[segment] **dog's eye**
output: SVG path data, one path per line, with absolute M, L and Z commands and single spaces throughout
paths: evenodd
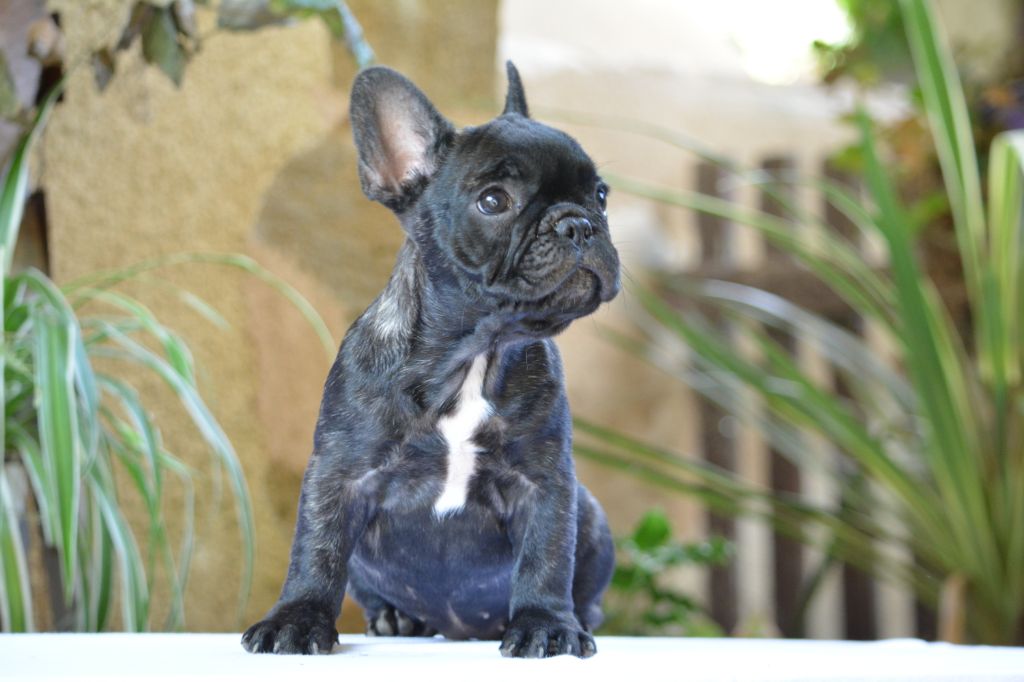
M 481 193 L 478 199 L 477 204 L 478 210 L 485 215 L 496 215 L 504 212 L 510 208 L 511 204 L 511 199 L 507 193 L 499 188 L 490 188 Z
M 606 211 L 607 205 L 608 188 L 604 185 L 599 185 L 596 191 L 596 198 L 599 205 L 602 211 Z

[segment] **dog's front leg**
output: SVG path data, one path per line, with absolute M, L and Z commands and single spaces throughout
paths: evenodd
M 500 648 L 503 656 L 535 658 L 561 654 L 589 657 L 597 651 L 591 635 L 582 628 L 574 613 L 572 590 L 576 536 L 577 488 L 571 470 L 550 472 L 530 487 L 511 518 L 509 528 L 516 559 L 513 570 L 510 605 L 510 621 Z
M 279 600 L 263 620 L 249 628 L 242 637 L 243 648 L 254 653 L 293 653 L 304 654 L 329 653 L 337 639 L 335 624 L 344 596 L 348 578 L 347 564 L 355 545 L 368 523 L 371 508 L 368 497 L 360 487 L 342 475 L 334 458 L 314 455 L 303 481 L 296 530 L 287 577 Z

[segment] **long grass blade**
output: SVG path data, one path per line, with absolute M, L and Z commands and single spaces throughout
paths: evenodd
M 311 326 L 319 339 L 328 357 L 333 359 L 337 347 L 325 323 L 312 306 L 294 287 L 247 256 L 234 254 L 181 253 L 149 260 L 125 268 L 102 271 L 82 277 L 66 284 L 64 289 L 68 296 L 74 298 L 83 287 L 98 289 L 106 289 L 133 278 L 143 273 L 162 268 L 188 264 L 205 263 L 221 265 L 238 269 L 254 276 L 270 286 L 293 305 Z
M 185 591 L 189 574 L 194 545 L 195 509 L 195 495 L 191 472 L 185 465 L 167 453 L 162 453 L 161 464 L 178 477 L 184 493 L 184 502 L 182 506 L 183 528 L 177 555 L 178 559 L 176 564 L 168 542 L 163 542 L 165 569 L 170 579 L 172 591 L 172 603 L 165 624 L 165 629 L 174 630 L 182 629 L 185 622 Z
M 683 293 L 704 301 L 713 303 L 725 310 L 741 313 L 744 319 L 753 319 L 771 327 L 790 333 L 796 338 L 811 340 L 833 366 L 841 370 L 854 385 L 875 387 L 874 394 L 884 391 L 904 412 L 916 411 L 916 399 L 911 385 L 889 365 L 883 362 L 876 351 L 867 346 L 865 341 L 828 320 L 770 292 L 731 282 L 705 279 L 676 280 L 674 287 Z M 891 401 L 886 407 L 893 408 Z
M 605 173 L 605 177 L 613 187 L 632 194 L 668 204 L 687 208 L 751 227 L 764 235 L 767 240 L 793 256 L 819 277 L 850 305 L 864 316 L 877 321 L 895 332 L 900 322 L 891 315 L 891 303 L 894 295 L 889 285 L 865 263 L 862 256 L 848 244 L 822 231 L 820 243 L 812 244 L 788 221 L 766 213 L 746 209 L 724 199 L 697 193 L 690 193 L 657 187 L 642 182 Z
M 991 370 L 999 377 L 1001 386 L 1015 386 L 1020 384 L 1022 376 L 1022 354 L 1024 350 L 1024 297 L 1021 293 L 1021 272 L 1024 267 L 1024 244 L 1022 240 L 1024 224 L 1024 131 L 1013 131 L 997 135 L 990 150 L 988 177 L 989 225 L 990 236 L 987 271 L 992 295 L 985 303 L 993 319 L 994 346 Z M 1001 406 L 1007 406 L 1006 396 L 1001 396 Z
M 900 7 L 926 112 L 930 123 L 952 212 L 968 290 L 972 303 L 976 306 L 982 302 L 982 293 L 980 256 L 984 243 L 985 220 L 979 170 L 966 101 L 957 71 L 942 31 L 938 30 L 932 3 L 925 0 L 901 0 Z
M 102 345 L 92 348 L 92 355 L 99 357 L 108 357 L 137 364 L 147 368 L 157 374 L 167 383 L 188 413 L 219 463 L 226 471 L 232 486 L 242 538 L 245 561 L 240 589 L 240 612 L 244 607 L 251 585 L 255 537 L 251 502 L 241 465 L 228 438 L 194 387 L 167 362 L 147 348 L 104 321 L 100 320 L 97 324 L 107 339 L 120 348 L 113 348 Z
M 131 427 L 121 431 L 129 443 L 145 458 L 149 472 L 146 489 L 152 491 L 152 506 L 158 510 L 162 495 L 163 483 L 162 472 L 163 468 L 160 461 L 162 449 L 159 432 L 142 406 L 138 393 L 126 383 L 107 374 L 101 374 L 98 378 L 99 384 L 105 393 L 114 399 L 131 422 Z M 109 410 L 104 410 L 108 422 L 114 418 Z
M 107 304 L 126 313 L 132 321 L 149 333 L 160 343 L 168 361 L 175 371 L 191 385 L 195 386 L 195 372 L 194 361 L 188 347 L 180 337 L 161 324 L 149 309 L 134 299 L 118 292 L 98 289 L 82 289 L 78 291 L 91 300 Z
M 19 527 L 19 521 L 13 496 L 3 464 L 0 464 L 0 618 L 4 632 L 26 632 L 34 630 L 32 598 L 25 547 Z
M 719 471 L 709 464 L 673 455 L 577 418 L 574 423 L 577 430 L 598 438 L 603 448 L 580 442 L 574 443 L 574 451 L 583 457 L 629 473 L 658 486 L 696 497 L 713 509 L 724 514 L 757 518 L 772 525 L 782 533 L 860 567 L 868 568 L 925 593 L 934 593 L 934 584 L 910 565 L 902 565 L 889 560 L 878 563 L 870 549 L 879 537 L 885 537 L 886 531 L 868 521 L 868 527 L 859 527 L 847 520 L 839 520 L 831 510 L 817 508 L 793 497 L 774 495 L 735 478 L 731 472 Z M 836 542 L 824 545 L 809 533 L 809 524 L 827 528 Z M 688 480 L 672 472 L 673 467 L 696 480 Z
M 862 136 L 861 148 L 866 162 L 867 181 L 879 213 L 878 221 L 888 245 L 901 316 L 905 321 L 902 335 L 903 355 L 920 400 L 921 410 L 930 428 L 929 438 L 922 452 L 944 502 L 942 510 L 951 531 L 959 541 L 953 548 L 974 577 L 981 579 L 989 558 L 996 556 L 997 550 L 992 544 L 990 534 L 978 531 L 989 527 L 981 469 L 983 448 L 977 438 L 978 426 L 968 390 L 972 380 L 964 364 L 963 353 L 957 347 L 955 334 L 933 288 L 923 279 L 916 263 L 904 210 L 879 158 L 870 121 L 862 111 L 858 118 Z
M 122 585 L 119 595 L 122 611 L 123 626 L 125 630 L 139 632 L 146 630 L 148 625 L 149 599 L 144 563 L 133 533 L 122 513 L 116 497 L 110 473 L 99 466 L 91 469 L 88 484 L 91 500 L 99 507 L 118 565 L 118 570 Z
M 30 152 L 63 88 L 65 80 L 61 79 L 46 95 L 28 129 L 21 137 L 8 166 L 0 190 L 0 289 L 0 323 L 5 331 L 9 321 L 7 307 L 14 299 L 17 287 L 10 279 L 11 267 L 23 213 L 27 190 Z M 7 407 L 8 403 L 5 366 L 8 361 L 7 344 L 3 343 L 0 352 L 0 382 L 0 403 Z M 6 418 L 0 420 L 0 447 L 7 449 Z
M 890 458 L 880 443 L 831 395 L 823 391 L 804 378 L 792 368 L 787 378 L 796 381 L 796 393 L 788 393 L 761 367 L 740 357 L 718 338 L 703 332 L 673 311 L 654 295 L 635 286 L 633 293 L 653 316 L 668 329 L 679 335 L 684 342 L 704 359 L 741 380 L 763 398 L 768 406 L 785 419 L 793 420 L 800 426 L 820 431 L 850 455 L 872 469 L 884 480 L 888 481 L 899 494 L 916 508 L 928 508 L 921 498 L 922 492 L 914 480 Z
M 99 632 L 104 630 L 108 621 L 112 602 L 114 570 L 113 561 L 113 545 L 108 531 L 105 525 L 99 505 L 89 502 L 87 511 L 82 515 L 87 519 L 86 524 L 89 540 L 89 551 L 83 553 L 83 588 L 82 598 L 85 603 L 85 631 Z
M 171 604 L 168 627 L 175 628 L 184 620 L 184 587 L 182 574 L 174 563 L 162 507 L 162 471 L 173 459 L 165 456 L 159 446 L 158 434 L 139 404 L 137 394 L 125 384 L 103 377 L 106 387 L 117 395 L 123 410 L 130 415 L 131 425 L 109 410 L 104 410 L 103 415 L 112 432 L 107 441 L 109 448 L 118 458 L 145 504 L 149 520 L 147 571 L 147 586 L 152 592 L 155 561 L 158 556 L 163 561 L 171 591 Z M 188 539 L 193 534 L 192 515 L 193 502 L 190 481 L 188 481 L 185 512 L 186 522 L 183 532 Z M 190 541 L 182 557 L 186 560 L 190 558 Z M 180 472 L 180 466 L 174 470 Z M 184 567 L 187 574 L 187 562 Z
M 59 521 L 57 517 L 57 494 L 52 478 L 48 475 L 39 443 L 22 424 L 10 424 L 8 431 L 9 445 L 13 451 L 17 452 L 28 476 L 39 515 L 43 539 L 46 544 L 53 545 L 55 537 L 59 535 Z
M 52 482 L 50 486 L 56 497 L 51 503 L 57 514 L 59 532 L 55 538 L 61 563 L 64 597 L 68 605 L 72 602 L 77 574 L 78 528 L 78 513 L 81 494 L 82 452 L 78 422 L 78 409 L 75 391 L 75 367 L 74 338 L 77 333 L 77 327 L 64 324 L 59 315 L 51 307 L 33 307 L 32 322 L 36 336 L 35 348 L 37 425 L 46 475 Z
M 6 280 L 10 273 L 14 250 L 18 235 L 27 191 L 29 158 L 32 147 L 43 129 L 53 107 L 63 90 L 63 79 L 52 87 L 40 105 L 32 122 L 21 138 L 11 158 L 3 185 L 0 189 L 0 263 L 2 279 Z

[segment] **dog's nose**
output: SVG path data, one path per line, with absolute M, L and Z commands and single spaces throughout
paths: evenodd
M 566 216 L 558 221 L 555 226 L 555 232 L 559 237 L 570 240 L 579 246 L 582 246 L 591 240 L 594 232 L 594 229 L 589 219 L 579 216 Z

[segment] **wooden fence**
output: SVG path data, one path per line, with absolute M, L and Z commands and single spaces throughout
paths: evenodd
M 705 524 L 709 535 L 721 535 L 736 543 L 736 559 L 728 566 L 708 570 L 707 587 L 711 616 L 729 632 L 744 631 L 752 620 L 773 623 L 782 636 L 863 640 L 899 636 L 935 637 L 935 615 L 917 604 L 908 592 L 873 580 L 869 575 L 842 564 L 830 570 L 808 611 L 801 602 L 808 581 L 822 561 L 819 553 L 758 523 L 709 513 Z M 695 213 L 700 263 L 683 273 L 687 277 L 699 276 L 732 281 L 769 291 L 870 339 L 870 330 L 863 320 L 811 273 L 797 266 L 787 254 L 742 230 L 746 244 L 741 244 L 741 230 L 721 218 Z M 697 411 L 689 422 L 699 424 L 701 455 L 710 463 L 738 472 L 774 490 L 800 495 L 819 503 L 841 506 L 840 490 L 819 475 L 803 472 L 789 459 L 760 440 L 752 430 L 735 428 L 735 419 L 710 400 L 699 397 Z M 754 185 L 736 183 L 734 174 L 713 163 L 699 162 L 693 172 L 695 188 L 701 193 L 756 206 L 767 214 L 787 215 L 777 198 L 782 191 L 787 202 L 821 218 L 830 229 L 856 244 L 871 264 L 884 267 L 878 247 L 863 238 L 841 212 L 821 194 L 797 184 L 773 183 L 771 193 Z M 807 340 L 776 332 L 773 337 L 804 366 L 817 367 L 817 377 L 843 395 L 848 390 Z M 799 166 L 793 157 L 779 156 L 763 159 L 759 169 L 774 176 L 820 174 L 836 182 L 851 185 L 844 174 L 825 162 Z M 820 456 L 831 456 L 828 443 L 807 443 Z M 711 314 L 712 324 L 726 323 Z

